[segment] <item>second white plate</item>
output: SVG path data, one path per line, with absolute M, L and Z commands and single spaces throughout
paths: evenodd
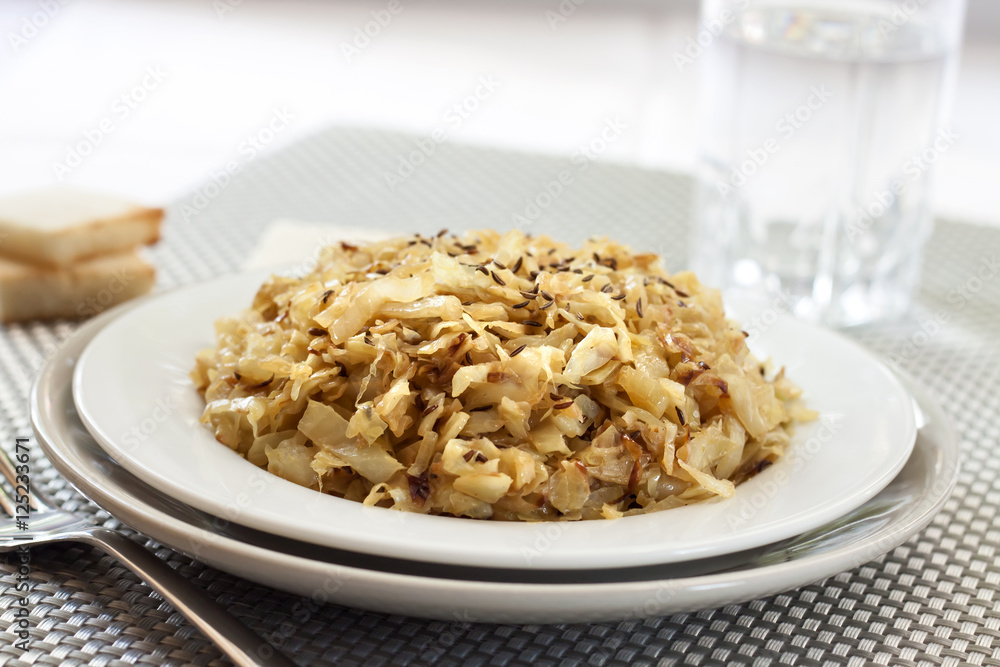
M 54 466 L 83 493 L 116 518 L 162 543 L 218 568 L 276 588 L 311 597 L 323 591 L 331 602 L 393 614 L 404 614 L 454 621 L 509 623 L 552 623 L 605 621 L 694 611 L 735 603 L 788 590 L 860 565 L 894 548 L 927 524 L 949 496 L 959 469 L 958 443 L 945 417 L 918 385 L 907 384 L 922 406 L 919 433 L 912 455 L 898 476 L 874 498 L 838 520 L 813 532 L 770 546 L 713 559 L 630 570 L 563 572 L 558 583 L 549 571 L 477 570 L 471 578 L 466 568 L 380 559 L 303 544 L 237 526 L 222 526 L 217 518 L 194 510 L 149 487 L 109 459 L 80 424 L 68 386 L 76 360 L 88 340 L 109 320 L 108 313 L 85 325 L 48 360 L 31 394 L 30 407 L 37 440 Z
M 376 558 L 296 542 L 234 525 L 221 525 L 217 518 L 188 507 L 141 482 L 110 459 L 79 422 L 69 387 L 76 360 L 86 344 L 116 313 L 107 313 L 83 326 L 46 363 L 30 396 L 31 417 L 39 445 L 59 472 L 112 516 L 160 542 L 220 569 L 283 590 L 311 597 L 323 591 L 330 602 L 392 614 L 404 614 L 453 621 L 508 623 L 569 623 L 605 621 L 688 612 L 741 602 L 801 586 L 857 566 L 895 548 L 927 524 L 948 498 L 959 472 L 959 445 L 947 419 L 917 384 L 907 384 L 922 407 L 915 449 L 901 472 L 876 497 L 829 525 L 781 543 L 712 559 L 635 569 L 554 573 L 547 571 L 476 569 Z
M 188 376 L 196 351 L 213 344 L 213 321 L 248 305 L 265 275 L 257 273 L 232 276 L 162 294 L 130 309 L 99 332 L 82 355 L 74 373 L 73 393 L 81 418 L 94 437 L 122 466 L 150 485 L 198 509 L 234 523 L 302 541 L 364 553 L 438 563 L 521 569 L 600 569 L 668 563 L 735 552 L 792 537 L 836 519 L 874 496 L 899 472 L 911 452 L 916 434 L 912 399 L 892 373 L 863 348 L 838 334 L 788 318 L 780 318 L 759 336 L 758 348 L 775 354 L 792 379 L 805 388 L 807 405 L 821 413 L 819 421 L 800 428 L 787 457 L 739 487 L 734 498 L 614 521 L 536 524 L 505 523 L 409 514 L 368 506 L 315 492 L 265 473 L 222 445 L 198 421 L 204 405 Z

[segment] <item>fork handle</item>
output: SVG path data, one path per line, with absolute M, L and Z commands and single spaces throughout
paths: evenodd
M 295 667 L 294 663 L 239 621 L 234 616 L 150 551 L 120 534 L 109 529 L 97 528 L 79 536 L 81 540 L 101 549 L 129 567 L 219 647 L 233 662 L 242 667 L 249 667 L 259 665 L 271 667 Z

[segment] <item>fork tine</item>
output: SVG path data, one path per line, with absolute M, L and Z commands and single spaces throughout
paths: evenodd
M 16 480 L 17 476 L 14 462 L 11 458 L 7 451 L 0 447 L 0 471 L 9 482 L 16 492 L 18 484 Z M 28 497 L 29 507 L 33 510 L 38 510 L 41 504 L 33 491 L 30 483 L 25 485 L 28 489 Z M 8 503 L 11 499 L 8 495 L 7 499 Z M 13 517 L 13 511 L 8 511 Z
M 14 517 L 16 514 L 15 505 L 7 490 L 0 484 L 0 506 L 10 517 Z

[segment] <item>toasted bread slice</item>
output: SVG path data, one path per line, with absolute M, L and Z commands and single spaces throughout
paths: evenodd
M 152 288 L 155 278 L 154 268 L 132 251 L 87 260 L 67 267 L 54 268 L 0 259 L 0 321 L 7 322 L 35 319 L 78 318 L 95 315 L 117 304 L 147 292 Z
M 0 198 L 0 256 L 52 266 L 66 266 L 87 258 L 129 250 L 158 241 L 163 209 L 144 207 L 119 197 L 61 186 L 22 192 Z

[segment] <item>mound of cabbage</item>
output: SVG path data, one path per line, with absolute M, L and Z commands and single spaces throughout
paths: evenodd
M 773 376 L 749 353 L 742 330 L 725 318 L 719 292 L 702 286 L 691 272 L 667 275 L 655 254 L 637 254 L 609 240 L 593 239 L 577 250 L 547 238 L 485 230 L 454 236 L 401 238 L 359 247 L 344 243 L 324 249 L 315 269 L 303 278 L 272 277 L 260 288 L 249 310 L 216 322 L 217 347 L 199 353 L 192 376 L 206 402 L 202 420 L 222 443 L 256 465 L 297 484 L 354 501 L 411 512 L 509 520 L 607 519 L 667 509 L 734 493 L 734 487 L 776 460 L 787 448 L 793 421 L 810 415 L 796 404 L 800 391 L 779 372 Z

